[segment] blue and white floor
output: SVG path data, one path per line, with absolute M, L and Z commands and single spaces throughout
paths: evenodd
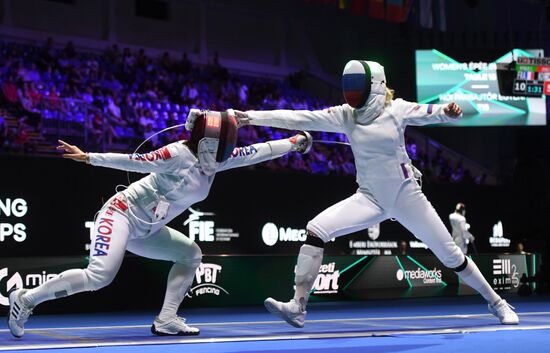
M 68 315 L 34 315 L 27 324 L 25 336 L 21 339 L 13 338 L 6 328 L 0 329 L 0 351 L 34 351 L 46 349 L 50 352 L 62 349 L 65 353 L 122 352 L 187 352 L 364 352 L 436 352 L 440 353 L 465 352 L 516 352 L 527 353 L 550 352 L 550 297 L 533 296 L 527 298 L 511 297 L 507 299 L 515 307 L 522 321 L 516 326 L 501 326 L 497 319 L 488 313 L 486 305 L 480 297 L 457 297 L 434 299 L 410 299 L 337 303 L 318 303 L 309 305 L 306 326 L 302 329 L 296 329 L 270 315 L 262 307 L 189 309 L 180 310 L 180 314 L 186 317 L 188 323 L 201 329 L 200 336 L 184 337 L 156 337 L 149 332 L 155 313 L 115 313 Z

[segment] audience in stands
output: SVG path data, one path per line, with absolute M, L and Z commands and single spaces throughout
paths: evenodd
M 8 127 L 3 117 L 0 126 L 0 152 L 34 153 L 36 146 L 29 138 L 29 129 L 50 136 L 53 144 L 58 135 L 72 135 L 73 140 L 86 135 L 89 149 L 98 150 L 104 148 L 116 151 L 129 152 L 144 139 L 151 138 L 143 148 L 153 149 L 174 141 L 187 138 L 187 132 L 181 127 L 156 136 L 153 134 L 167 127 L 183 123 L 190 108 L 208 108 L 212 110 L 238 109 L 320 109 L 330 105 L 299 90 L 299 74 L 293 75 L 285 82 L 230 74 L 219 62 L 217 52 L 209 65 L 194 68 L 186 53 L 174 60 L 167 51 L 157 58 L 148 57 L 143 49 L 133 52 L 128 48 L 120 49 L 117 44 L 110 45 L 103 54 L 77 51 L 71 41 L 62 49 L 55 49 L 52 38 L 48 39 L 42 47 L 12 43 L 0 43 L 0 65 L 1 105 L 13 116 L 18 117 L 16 127 Z M 272 170 L 284 169 L 318 174 L 354 176 L 355 170 L 351 148 L 341 145 L 316 144 L 308 155 L 293 154 L 256 167 Z M 411 158 L 430 182 L 475 182 L 468 170 L 464 170 L 460 161 L 454 168 L 439 150 L 431 159 L 425 152 L 418 150 L 414 139 L 408 139 L 406 147 Z M 244 145 L 266 140 L 288 137 L 290 132 L 264 127 L 246 127 L 239 130 L 240 143 Z M 347 138 L 342 134 L 313 133 L 316 139 L 345 142 Z

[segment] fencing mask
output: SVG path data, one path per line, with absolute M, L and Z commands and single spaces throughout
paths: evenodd
M 376 62 L 360 60 L 351 60 L 345 65 L 342 76 L 342 84 L 343 94 L 346 101 L 353 109 L 369 111 L 369 115 L 379 116 L 385 104 L 386 86 L 386 79 L 383 66 Z
M 460 214 L 464 216 L 466 212 L 466 209 L 465 204 L 461 203 L 458 203 L 455 208 L 455 212 Z
M 213 175 L 216 171 L 217 163 L 221 163 L 227 160 L 231 155 L 236 145 L 238 133 L 237 132 L 237 122 L 234 116 L 234 111 L 230 109 L 224 112 L 206 111 L 197 118 L 194 124 L 189 141 L 190 146 L 196 146 L 196 152 L 203 172 L 207 175 Z

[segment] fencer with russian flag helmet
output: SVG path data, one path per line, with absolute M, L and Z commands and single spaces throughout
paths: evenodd
M 365 229 L 393 217 L 431 249 L 444 265 L 454 270 L 460 277 L 462 282 L 477 290 L 488 302 L 490 312 L 497 316 L 502 324 L 517 324 L 519 320 L 511 308 L 489 285 L 473 261 L 468 259 L 454 242 L 447 229 L 423 193 L 418 180 L 422 175 L 412 164 L 405 148 L 405 128 L 410 125 L 421 125 L 450 122 L 461 117 L 463 113 L 457 104 L 421 104 L 393 98 L 393 91 L 386 87 L 386 79 L 383 66 L 374 61 L 352 60 L 345 65 L 342 77 L 343 93 L 347 103 L 321 110 L 284 110 L 235 112 L 238 125 L 269 126 L 294 130 L 306 130 L 345 133 L 349 141 L 356 163 L 358 189 L 356 193 L 323 211 L 307 224 L 307 240 L 300 250 L 296 266 L 294 298 L 288 302 L 282 302 L 269 298 L 265 301 L 266 308 L 296 327 L 302 327 L 304 323 L 308 298 L 322 262 L 324 244 L 334 238 Z
M 35 288 L 29 289 L 17 289 L 9 294 L 10 310 L 8 325 L 12 334 L 17 337 L 23 336 L 25 323 L 35 307 L 42 302 L 86 291 L 94 291 L 109 285 L 119 270 L 126 251 L 149 258 L 174 262 L 169 274 L 164 303 L 151 328 L 152 333 L 159 335 L 199 335 L 199 329 L 186 324 L 184 319 L 177 316 L 177 311 L 191 285 L 202 256 L 201 251 L 197 244 L 179 231 L 165 225 L 195 203 L 204 199 L 208 196 L 216 172 L 254 164 L 280 157 L 291 151 L 305 153 L 311 144 L 311 137 L 305 131 L 293 137 L 239 148 L 235 148 L 237 137 L 236 121 L 231 111 L 223 112 L 198 112 L 190 140 L 174 142 L 158 150 L 146 154 L 94 153 L 84 153 L 77 147 L 61 141 L 58 149 L 64 152 L 63 157 L 97 166 L 149 174 L 112 196 L 97 214 L 94 226 L 88 266 L 84 269 L 73 269 L 65 271 Z

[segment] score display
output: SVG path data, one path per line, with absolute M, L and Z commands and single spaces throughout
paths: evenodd
M 536 57 L 519 57 L 515 63 L 516 77 L 513 82 L 512 94 L 519 96 L 530 96 L 534 97 L 543 95 L 550 95 L 550 58 Z
M 513 94 L 516 95 L 539 97 L 543 94 L 543 90 L 544 84 L 536 81 L 528 81 L 520 79 L 515 79 L 513 86 Z
M 446 104 L 450 102 L 456 102 L 463 108 L 464 118 L 444 126 L 535 126 L 546 125 L 546 98 L 543 94 L 550 89 L 550 69 L 550 58 L 542 58 L 544 52 L 538 49 L 530 50 L 515 49 L 511 51 L 491 54 L 486 51 L 457 51 L 454 58 L 436 49 L 430 50 L 415 50 L 417 101 L 423 104 Z

